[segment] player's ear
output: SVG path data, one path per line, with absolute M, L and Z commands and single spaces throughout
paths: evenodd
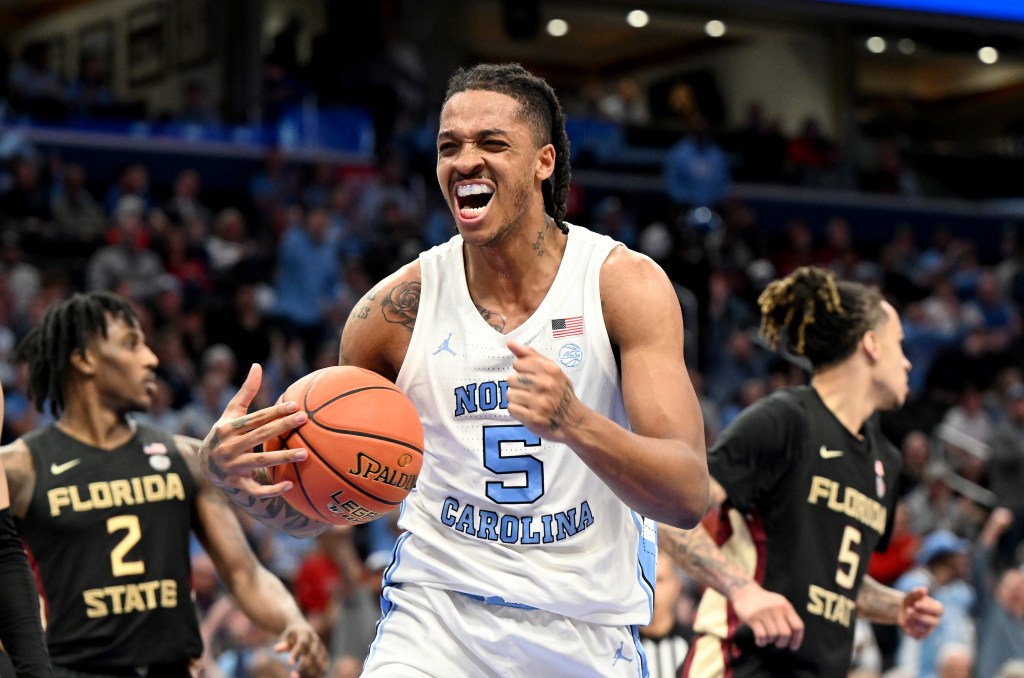
M 555 150 L 553 144 L 546 144 L 538 150 L 537 159 L 535 170 L 537 178 L 541 181 L 548 179 L 554 171 L 556 156 Z
M 87 349 L 74 349 L 70 356 L 70 364 L 73 369 L 84 374 L 91 375 L 95 373 L 95 362 Z
M 861 344 L 868 355 L 873 361 L 877 361 L 879 359 L 881 351 L 877 333 L 873 330 L 868 330 L 863 336 L 861 340 Z

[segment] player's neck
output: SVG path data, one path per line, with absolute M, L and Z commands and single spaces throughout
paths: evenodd
M 859 438 L 864 424 L 874 414 L 875 408 L 869 392 L 869 384 L 862 370 L 852 369 L 852 365 L 845 363 L 816 372 L 810 383 L 825 405 L 842 424 L 855 436 Z
M 532 313 L 544 298 L 558 271 L 568 240 L 548 217 L 544 225 L 536 228 L 523 227 L 498 245 L 481 247 L 465 246 L 464 251 L 466 280 L 471 295 L 477 304 L 493 312 L 499 312 L 509 318 L 517 317 L 522 321 Z
M 100 449 L 111 450 L 121 446 L 133 436 L 135 431 L 134 423 L 126 415 L 103 406 L 96 399 L 90 399 L 70 397 L 57 425 L 63 432 L 84 443 Z

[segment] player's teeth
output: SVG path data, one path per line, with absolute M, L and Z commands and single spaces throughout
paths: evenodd
M 480 215 L 486 208 L 486 206 L 482 207 L 475 208 L 469 207 L 461 207 L 460 212 L 464 217 L 471 218 Z
M 479 194 L 488 194 L 493 193 L 493 190 L 488 186 L 480 184 L 472 184 L 470 185 L 460 185 L 457 189 L 457 195 L 460 197 Z

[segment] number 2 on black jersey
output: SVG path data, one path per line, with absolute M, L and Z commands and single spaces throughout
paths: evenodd
M 127 531 L 125 535 L 111 551 L 110 558 L 113 575 L 117 577 L 123 576 L 140 575 L 145 572 L 145 563 L 140 560 L 129 561 L 125 560 L 126 555 L 141 540 L 141 528 L 138 516 L 134 515 L 121 515 L 112 517 L 107 520 L 107 531 L 111 534 L 123 530 Z

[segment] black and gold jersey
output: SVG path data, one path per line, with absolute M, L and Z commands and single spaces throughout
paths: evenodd
M 169 433 L 140 424 L 132 440 L 109 452 L 82 443 L 52 426 L 25 435 L 36 473 L 35 487 L 25 519 L 18 521 L 18 528 L 37 565 L 48 619 L 47 639 L 53 664 L 93 672 L 160 664 L 180 664 L 200 655 L 202 647 L 190 591 L 190 533 L 194 519 L 197 484 Z
M 750 628 L 741 625 L 730 603 L 719 593 L 709 589 L 701 600 L 694 626 L 700 636 L 692 645 L 683 674 L 695 678 L 713 675 L 742 676 L 846 676 L 851 659 L 857 594 L 872 551 L 884 548 L 891 525 L 897 478 L 901 463 L 899 452 L 882 434 L 874 417 L 857 436 L 844 427 L 810 386 L 782 389 L 748 408 L 724 431 L 708 454 L 709 470 L 729 496 L 719 515 L 715 538 L 727 555 L 743 565 L 765 589 L 785 595 L 805 623 L 805 638 L 798 651 L 756 647 Z

